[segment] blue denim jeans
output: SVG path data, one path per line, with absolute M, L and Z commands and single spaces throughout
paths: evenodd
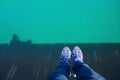
M 77 80 L 105 80 L 101 75 L 97 73 L 93 70 L 86 64 L 78 61 L 76 61 L 73 66 L 73 70 L 74 72 L 77 76 Z M 64 62 L 60 63 L 60 64 L 53 72 L 50 76 L 48 76 L 47 80 L 69 80 L 70 68 L 70 64 L 66 62 Z

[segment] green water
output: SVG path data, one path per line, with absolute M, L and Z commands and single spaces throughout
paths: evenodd
M 17 33 L 20 38 L 20 40 L 26 40 L 30 39 L 34 43 L 76 43 L 74 42 L 83 43 L 107 43 L 120 42 L 120 0 L 0 0 L 0 43 L 6 43 L 10 42 L 12 34 Z

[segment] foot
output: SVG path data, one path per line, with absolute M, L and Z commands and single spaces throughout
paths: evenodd
M 81 49 L 77 46 L 74 47 L 74 48 L 71 56 L 73 61 L 74 62 L 78 61 L 83 62 L 83 55 Z
M 71 56 L 71 52 L 69 47 L 64 47 L 61 53 L 60 58 L 60 62 L 68 62 L 69 64 Z

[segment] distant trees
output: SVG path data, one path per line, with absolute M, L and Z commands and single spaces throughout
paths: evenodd
M 19 44 L 20 42 L 19 38 L 17 34 L 13 34 L 12 37 L 12 39 L 10 43 L 10 44 L 14 45 L 12 44 Z
M 27 45 L 32 44 L 32 41 L 31 40 L 23 41 L 20 40 L 17 34 L 13 34 L 12 37 L 11 42 L 10 40 L 10 45 Z

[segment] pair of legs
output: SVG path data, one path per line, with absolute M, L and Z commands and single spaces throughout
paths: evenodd
M 71 52 L 69 48 L 70 47 L 64 47 L 61 53 L 60 58 L 60 63 L 58 67 L 56 67 L 56 68 L 53 72 L 53 73 L 48 76 L 47 80 L 69 80 L 70 70 L 71 70 L 70 67 L 70 59 L 72 59 L 73 63 L 73 69 L 72 69 L 75 74 L 76 74 L 77 78 L 77 80 L 105 80 L 101 75 L 97 73 L 93 70 L 86 64 L 83 62 L 83 55 L 81 49 L 77 46 L 75 46 L 72 52 L 71 54 Z

